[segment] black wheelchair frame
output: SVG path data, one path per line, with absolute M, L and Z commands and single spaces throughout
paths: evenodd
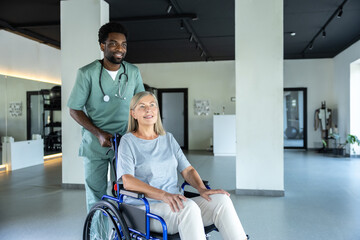
M 120 182 L 113 182 L 113 196 L 105 195 L 103 196 L 101 201 L 97 202 L 91 209 L 86 218 L 83 230 L 83 239 L 86 240 L 100 239 L 123 240 L 129 240 L 133 239 L 140 240 L 150 239 L 155 240 L 159 239 L 166 240 L 170 240 L 180 239 L 179 233 L 173 234 L 171 235 L 167 233 L 167 227 L 166 223 L 162 217 L 151 213 L 149 203 L 144 194 L 125 190 Z M 112 164 L 116 178 L 116 168 L 118 147 L 121 136 L 117 133 L 112 140 L 113 148 L 115 155 Z M 123 203 L 124 196 L 130 197 L 138 200 L 144 202 L 145 210 L 129 204 Z M 152 218 L 160 222 L 163 229 L 162 233 L 150 232 L 150 219 Z M 217 230 L 214 224 L 204 228 L 206 236 L 211 231 Z M 184 191 L 184 195 L 189 198 L 200 195 L 195 193 Z M 188 183 L 184 182 L 181 187 L 183 190 Z M 205 186 L 209 189 L 208 182 L 204 181 Z

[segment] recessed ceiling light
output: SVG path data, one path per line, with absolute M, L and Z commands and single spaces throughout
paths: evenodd
M 290 32 L 290 34 L 292 37 L 296 35 L 296 33 L 294 32 Z

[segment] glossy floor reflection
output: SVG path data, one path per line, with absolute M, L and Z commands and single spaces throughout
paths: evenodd
M 323 240 L 360 240 L 360 158 L 336 158 L 312 152 L 297 152 L 291 151 L 285 152 L 285 197 L 268 197 L 238 196 L 234 195 L 235 183 L 235 157 L 214 157 L 210 153 L 201 151 L 191 151 L 186 153 L 190 161 L 204 179 L 210 180 L 212 188 L 224 188 L 232 193 L 232 199 L 245 229 L 252 239 L 259 240 L 300 240 L 304 239 Z M 19 170 L 9 173 L 0 173 L 0 239 L 81 239 L 83 222 L 86 214 L 84 190 L 70 190 L 61 188 L 61 160 L 52 160 L 42 165 Z M 221 239 L 219 233 L 213 233 L 210 239 L 214 240 Z

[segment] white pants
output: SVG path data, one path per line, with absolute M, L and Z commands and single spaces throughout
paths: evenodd
M 177 212 L 172 212 L 168 204 L 164 203 L 158 203 L 150 204 L 150 212 L 157 215 L 161 216 L 166 222 L 169 234 L 173 234 L 178 232 L 182 240 L 205 240 L 204 226 L 215 224 L 222 236 L 224 240 L 243 240 L 247 239 L 246 235 L 238 217 L 235 209 L 230 198 L 224 194 L 215 194 L 210 196 L 212 200 L 208 201 L 201 197 L 189 198 L 185 202 L 183 200 L 184 208 Z M 150 224 L 150 230 L 157 232 L 162 232 L 162 227 L 159 221 L 151 219 Z

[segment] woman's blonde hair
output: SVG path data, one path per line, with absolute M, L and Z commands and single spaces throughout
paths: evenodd
M 132 100 L 131 98 L 129 113 L 128 124 L 127 132 L 136 132 L 138 129 L 138 124 L 137 120 L 132 117 L 131 111 L 135 109 L 140 100 L 144 97 L 150 95 L 154 97 L 157 107 L 158 105 L 158 101 L 156 97 L 153 93 L 146 91 L 142 91 L 144 92 L 140 92 L 133 96 Z M 154 130 L 156 134 L 161 135 L 165 135 L 166 133 L 163 127 L 161 120 L 160 113 L 160 109 L 159 111 L 158 109 L 157 120 L 154 126 Z

